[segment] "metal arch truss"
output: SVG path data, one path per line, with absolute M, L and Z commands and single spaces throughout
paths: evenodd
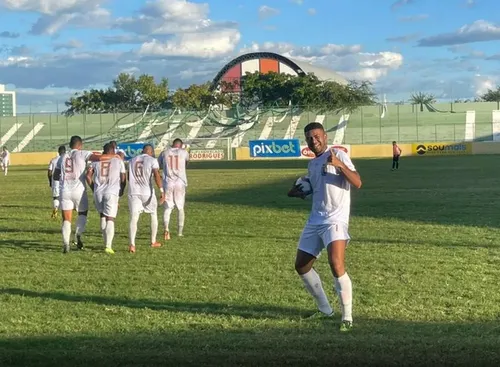
M 296 72 L 300 76 L 307 75 L 296 63 L 289 59 L 281 55 L 275 53 L 269 52 L 255 52 L 253 53 L 248 53 L 240 56 L 234 59 L 225 65 L 218 73 L 213 80 L 210 88 L 211 92 L 216 90 L 224 75 L 231 69 L 236 65 L 245 61 L 257 59 L 269 59 L 276 60 L 286 65 Z

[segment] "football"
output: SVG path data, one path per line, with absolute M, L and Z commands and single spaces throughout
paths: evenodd
M 296 180 L 295 185 L 300 185 L 302 188 L 302 192 L 307 194 L 308 195 L 312 194 L 312 187 L 309 180 L 306 176 L 302 176 L 304 177 L 300 177 Z

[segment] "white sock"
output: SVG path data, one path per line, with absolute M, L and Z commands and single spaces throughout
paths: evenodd
M 114 236 L 115 232 L 114 223 L 115 225 L 114 221 L 107 221 L 105 231 L 105 242 L 106 248 L 107 248 L 111 249 Z
M 164 227 L 165 231 L 169 232 L 169 225 L 170 219 L 173 209 L 174 208 L 166 208 L 164 212 Z
M 6 166 L 4 173 L 5 171 L 5 176 L 7 176 L 8 169 Z
M 335 288 L 340 300 L 341 307 L 342 313 L 342 321 L 346 320 L 352 322 L 353 318 L 352 317 L 352 283 L 350 278 L 347 273 L 343 273 L 345 274 L 338 278 L 334 277 L 335 281 Z
M 85 230 L 86 225 L 87 221 L 87 216 L 85 215 L 78 215 L 76 226 L 76 230 L 75 233 L 77 237 L 81 235 Z
M 107 223 L 106 221 L 106 217 L 101 217 L 100 220 L 100 225 L 101 231 L 103 234 L 106 228 Z
M 156 243 L 158 228 L 158 219 L 157 214 L 156 212 L 151 214 L 151 244 Z
M 183 233 L 184 224 L 185 220 L 185 213 L 184 209 L 179 209 L 178 212 L 178 235 L 182 235 Z
M 135 246 L 135 242 L 137 231 L 137 226 L 140 214 L 137 212 L 130 214 L 129 231 L 129 239 L 130 245 Z
M 58 210 L 59 208 L 59 200 L 60 199 L 56 198 L 54 199 L 53 200 L 53 209 Z
M 71 222 L 69 221 L 63 221 L 62 229 L 63 241 L 64 246 L 69 246 L 70 242 L 71 234 Z
M 300 276 L 304 283 L 306 289 L 315 299 L 319 310 L 324 313 L 329 315 L 333 312 L 323 288 L 321 280 L 317 272 L 313 268 L 309 272 L 301 275 Z

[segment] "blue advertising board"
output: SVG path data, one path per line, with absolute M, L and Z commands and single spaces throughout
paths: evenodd
M 264 158 L 281 158 L 300 157 L 301 155 L 300 141 L 297 139 L 282 139 L 280 140 L 255 140 L 249 141 L 250 155 L 251 157 Z
M 144 145 L 148 143 L 121 143 L 117 145 L 117 150 L 120 150 L 124 151 L 125 156 L 125 160 L 128 161 L 137 156 L 141 154 L 144 146 Z

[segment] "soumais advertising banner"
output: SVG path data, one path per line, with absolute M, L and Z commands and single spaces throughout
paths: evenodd
M 461 143 L 447 142 L 433 142 L 431 143 L 416 143 L 412 144 L 412 154 L 419 156 L 431 156 L 454 155 L 467 155 L 472 154 L 472 143 L 460 142 Z

